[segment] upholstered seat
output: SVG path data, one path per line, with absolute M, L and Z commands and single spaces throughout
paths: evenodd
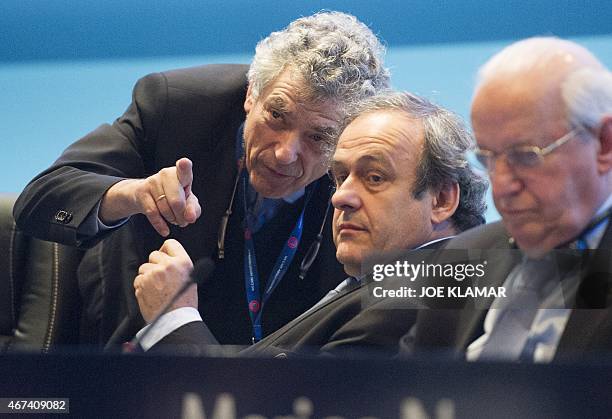
M 12 215 L 12 207 L 17 195 L 0 194 L 0 352 L 26 350 L 42 351 L 46 352 L 58 345 L 77 343 L 79 338 L 79 318 L 81 310 L 76 275 L 76 270 L 83 252 L 79 250 L 61 245 L 32 238 L 17 230 Z

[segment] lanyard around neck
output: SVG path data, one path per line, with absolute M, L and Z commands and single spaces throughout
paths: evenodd
M 577 250 L 585 250 L 589 248 L 588 239 L 589 235 L 609 219 L 612 214 L 612 207 L 602 213 L 590 222 L 580 234 L 577 238 L 572 240 L 561 247 L 564 247 L 573 244 Z
M 286 272 L 291 263 L 301 239 L 304 211 L 316 186 L 310 185 L 307 190 L 303 209 L 295 226 L 284 246 L 270 275 L 265 292 L 262 299 L 259 287 L 259 277 L 257 269 L 254 245 L 251 230 L 245 225 L 245 252 L 244 271 L 248 308 L 253 327 L 253 342 L 258 341 L 262 338 L 262 312 L 263 306 Z M 237 130 L 236 145 L 237 171 L 229 204 L 227 209 L 220 222 L 217 239 L 218 257 L 221 261 L 225 256 L 225 240 L 229 219 L 232 213 L 232 208 L 240 180 L 243 179 L 243 184 L 245 212 L 245 221 L 248 213 L 247 202 L 248 174 L 245 168 L 245 160 L 243 138 L 244 123 Z M 329 210 L 329 200 L 319 233 L 307 253 L 300 267 L 300 279 L 303 279 L 316 257 L 318 253 L 322 237 L 322 232 Z
M 265 304 L 288 270 L 296 253 L 302 234 L 305 209 L 312 194 L 313 188 L 309 188 L 299 217 L 293 229 L 283 247 L 270 274 L 263 295 L 260 289 L 260 280 L 257 267 L 255 247 L 252 230 L 248 223 L 246 215 L 248 211 L 247 201 L 248 173 L 243 168 L 241 176 L 243 181 L 243 197 L 245 217 L 245 225 L 244 236 L 245 242 L 244 265 L 244 275 L 248 310 L 251 320 L 253 331 L 253 343 L 257 342 L 263 338 L 262 321 L 262 314 Z

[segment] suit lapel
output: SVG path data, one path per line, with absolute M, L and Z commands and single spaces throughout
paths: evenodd
M 612 310 L 610 306 L 612 299 L 612 260 L 609 255 L 612 248 L 612 222 L 607 228 L 598 248 L 589 258 L 589 264 L 580 280 L 587 282 L 598 281 L 600 286 L 593 286 L 594 289 L 606 294 L 595 300 L 589 299 L 583 299 L 577 302 L 577 308 L 573 309 L 559 344 L 555 358 L 587 351 L 593 349 L 607 349 L 603 346 L 612 339 Z M 605 306 L 605 308 L 595 309 L 589 308 L 592 304 Z
M 358 292 L 367 286 L 372 281 L 366 276 L 360 283 L 358 286 L 350 285 L 338 294 L 323 303 L 313 307 L 305 312 L 283 327 L 277 332 L 272 335 L 273 336 L 286 329 L 289 329 L 306 318 L 324 309 L 328 308 L 331 304 L 335 304 L 339 300 L 345 298 L 354 293 Z M 441 248 L 450 239 L 444 239 L 424 247 L 421 249 L 434 249 Z
M 346 292 L 338 294 L 338 295 L 326 302 L 305 312 L 270 335 L 265 338 L 257 344 L 251 347 L 251 351 L 256 352 L 279 344 L 284 339 L 286 334 L 300 330 L 300 326 L 304 327 L 308 320 L 314 316 L 323 312 L 331 312 L 338 307 L 349 304 L 349 299 L 352 300 L 356 298 L 361 298 L 357 295 L 365 284 L 362 284 L 361 286 L 351 289 Z
M 488 262 L 489 272 L 486 277 L 486 286 L 495 287 L 501 287 L 512 270 L 520 261 L 519 251 L 510 248 L 507 237 L 503 241 L 498 244 L 506 249 L 497 248 L 491 251 L 482 253 L 486 256 L 482 258 Z M 492 296 L 482 300 L 482 304 L 477 307 L 472 306 L 463 310 L 459 314 L 458 328 L 457 335 L 457 346 L 460 348 L 465 348 L 478 337 L 484 333 L 483 324 L 488 310 L 495 298 Z
M 514 249 L 510 243 L 510 238 L 500 222 L 496 224 L 491 225 L 489 234 L 494 238 L 478 245 L 483 250 L 471 250 L 481 252 L 480 260 L 487 260 L 486 278 L 486 286 L 497 287 L 502 286 L 508 275 L 520 260 L 519 251 Z M 473 303 L 458 312 L 457 329 L 455 336 L 455 347 L 460 350 L 463 350 L 473 341 L 484 333 L 483 324 L 489 308 L 495 298 L 492 296 L 485 299 L 480 299 L 481 303 L 476 307 Z M 481 283 L 477 285 L 485 285 Z

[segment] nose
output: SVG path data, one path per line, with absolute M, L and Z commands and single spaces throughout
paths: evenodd
M 341 185 L 337 186 L 332 198 L 332 204 L 336 210 L 340 210 L 346 213 L 356 212 L 362 205 L 362 201 L 356 183 L 350 175 Z
M 284 165 L 289 165 L 297 161 L 299 154 L 301 150 L 301 144 L 300 137 L 298 133 L 293 131 L 288 131 L 279 141 L 276 146 L 275 151 L 275 157 L 278 163 Z
M 489 174 L 493 190 L 494 197 L 498 198 L 504 198 L 516 194 L 522 189 L 523 185 L 522 181 L 517 177 L 515 171 L 507 162 L 506 158 L 498 157 L 489 168 Z

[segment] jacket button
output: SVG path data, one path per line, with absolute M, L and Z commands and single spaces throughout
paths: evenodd
M 288 355 L 285 353 L 280 353 L 276 355 L 275 354 L 274 358 L 279 359 L 284 359 L 288 358 Z
M 54 219 L 59 223 L 66 224 L 70 222 L 71 221 L 73 216 L 72 213 L 70 213 L 64 210 L 60 210 L 55 214 Z

